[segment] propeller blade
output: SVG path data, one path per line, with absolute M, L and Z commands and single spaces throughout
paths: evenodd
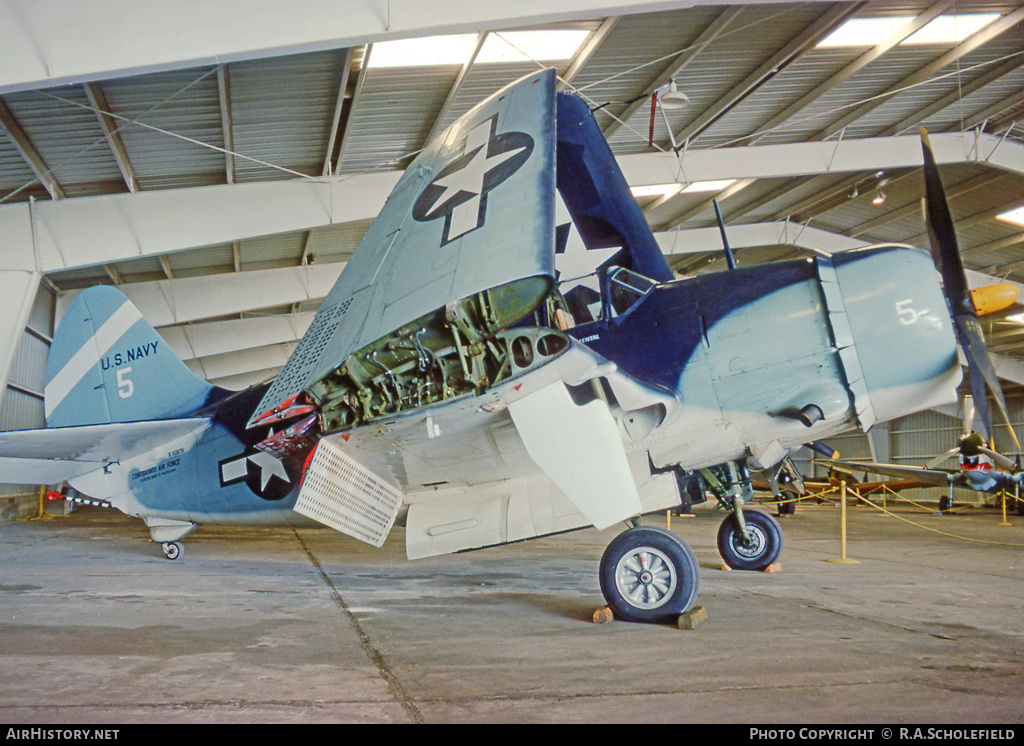
M 979 451 L 990 458 L 997 467 L 1009 471 L 1013 471 L 1015 468 L 1015 464 L 1013 460 L 997 452 L 986 447 L 980 447 Z
M 1019 451 L 1020 446 L 1010 421 L 1004 396 L 988 351 L 968 285 L 954 227 L 945 192 L 927 133 L 922 127 L 920 132 L 924 159 L 926 221 L 934 260 L 942 278 L 943 290 L 949 304 L 955 328 L 969 368 L 971 385 L 977 411 L 988 437 L 992 437 L 992 425 L 988 411 L 986 389 L 990 391 Z
M 972 432 L 975 409 L 973 396 L 969 395 L 965 395 L 964 400 L 963 430 L 962 437 L 965 437 Z
M 926 463 L 926 468 L 933 469 L 946 460 L 958 454 L 959 450 L 958 446 L 937 457 L 936 457 Z

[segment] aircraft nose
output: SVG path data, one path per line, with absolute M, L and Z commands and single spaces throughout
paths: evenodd
M 927 252 L 907 247 L 889 246 L 844 252 L 832 258 L 845 309 L 845 320 L 832 317 L 835 324 L 844 323 L 855 346 L 860 370 L 847 370 L 848 379 L 854 380 L 862 373 L 876 420 L 883 420 L 956 400 L 956 388 L 962 378 L 955 337 L 931 258 Z

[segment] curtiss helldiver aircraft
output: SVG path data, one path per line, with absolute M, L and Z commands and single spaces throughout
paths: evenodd
M 44 397 L 49 429 L 2 435 L 0 481 L 53 484 L 64 480 L 81 493 L 144 520 L 168 557 L 178 557 L 181 541 L 198 523 L 292 523 L 309 518 L 380 547 L 405 505 L 407 555 L 416 558 L 494 545 L 585 527 L 633 523 L 610 543 L 600 562 L 600 587 L 618 617 L 643 622 L 672 618 L 692 606 L 699 588 L 699 568 L 693 552 L 676 533 L 638 523 L 641 515 L 714 496 L 729 512 L 719 531 L 719 550 L 733 568 L 765 568 L 778 558 L 783 538 L 773 517 L 748 508 L 752 470 L 773 474 L 793 449 L 833 434 L 953 401 L 961 375 L 954 332 L 932 259 L 921 249 L 885 246 L 679 279 L 663 257 L 586 103 L 572 94 L 556 93 L 553 70 L 525 77 L 478 105 L 422 151 L 404 174 L 280 374 L 272 382 L 232 394 L 195 378 L 119 291 L 102 286 L 85 291 L 68 307 L 52 343 Z M 975 330 L 965 325 L 971 359 L 987 354 Z

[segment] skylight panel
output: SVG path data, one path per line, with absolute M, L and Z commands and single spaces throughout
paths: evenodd
M 489 34 L 476 60 L 476 64 L 488 64 L 529 61 L 552 62 L 571 59 L 590 32 L 586 30 L 551 29 L 532 31 L 496 32 Z M 460 34 L 381 42 L 374 45 L 369 64 L 370 68 L 413 67 L 452 65 L 461 65 L 469 58 L 476 40 L 476 34 Z
M 691 183 L 684 188 L 681 193 L 692 194 L 692 193 L 713 192 L 720 191 L 735 183 L 736 179 L 728 179 L 724 180 L 718 180 L 700 181 Z
M 376 68 L 409 67 L 451 65 L 460 65 L 466 61 L 471 53 L 475 39 L 475 35 L 447 35 L 403 40 L 386 41 L 374 44 L 370 57 L 369 67 Z
M 940 16 L 903 41 L 902 44 L 950 44 L 959 43 L 991 23 L 1001 16 L 997 13 L 983 14 L 953 15 Z
M 632 187 L 631 190 L 632 195 L 637 198 L 652 197 L 661 197 L 670 196 L 675 194 L 682 190 L 683 185 L 679 183 L 671 183 L 667 184 L 640 186 Z
M 588 30 L 544 30 L 536 31 L 500 32 L 489 34 L 478 58 L 478 63 L 518 62 L 534 60 L 539 61 L 555 61 L 571 59 L 589 34 Z
M 893 16 L 874 18 L 858 18 L 849 20 L 819 43 L 817 47 L 871 47 L 879 44 L 913 20 L 913 16 Z M 978 13 L 974 14 L 952 14 L 939 16 L 902 41 L 900 45 L 946 44 L 958 43 L 980 30 L 1001 16 L 997 13 Z
M 1024 207 L 1021 207 L 1002 213 L 997 216 L 997 219 L 1016 224 L 1020 226 L 1024 226 Z
M 892 17 L 868 18 L 857 18 L 849 20 L 820 42 L 817 47 L 872 46 L 877 45 L 911 21 L 912 16 L 896 16 Z

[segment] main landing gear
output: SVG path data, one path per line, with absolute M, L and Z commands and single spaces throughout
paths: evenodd
M 670 622 L 690 609 L 696 599 L 699 587 L 699 566 L 692 550 L 677 534 L 661 528 L 635 525 L 615 538 L 606 549 L 600 563 L 600 585 L 607 604 L 618 618 L 634 622 Z M 704 490 L 712 492 L 721 505 L 732 512 L 719 527 L 717 541 L 719 550 L 728 567 L 745 570 L 765 570 L 777 560 L 782 550 L 782 533 L 778 522 L 770 515 L 758 510 L 742 509 L 745 500 L 753 497 L 750 478 L 742 464 L 731 463 L 687 475 L 681 485 L 684 494 L 702 496 Z
M 670 531 L 656 527 L 634 526 L 616 537 L 607 547 L 600 564 L 600 583 L 603 594 L 613 613 L 622 620 L 634 622 L 671 622 L 689 609 L 695 600 L 699 589 L 699 568 L 693 551 L 679 536 Z
M 744 503 L 754 498 L 749 474 L 742 462 L 731 462 L 720 466 L 700 470 L 700 475 L 721 506 L 732 513 L 720 525 L 717 537 L 717 545 L 722 558 L 730 568 L 757 571 L 766 569 L 776 562 L 781 553 L 783 542 L 781 527 L 771 515 L 757 510 L 743 509 Z

